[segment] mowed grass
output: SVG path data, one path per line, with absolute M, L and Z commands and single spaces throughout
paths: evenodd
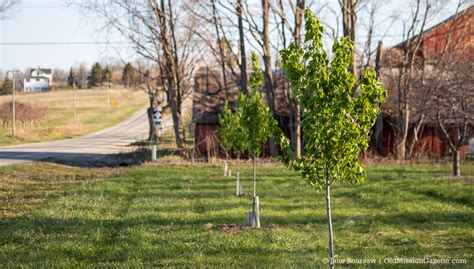
M 324 193 L 314 191 L 296 174 L 276 164 L 258 165 L 258 191 L 261 200 L 261 221 L 264 228 L 257 230 L 240 228 L 244 221 L 244 213 L 251 210 L 251 196 L 236 197 L 234 178 L 224 178 L 222 166 L 200 165 L 164 165 L 114 169 L 79 169 L 47 164 L 29 164 L 0 169 L 0 267 L 148 267 L 152 266 L 195 267 L 288 267 L 317 268 L 323 266 L 322 259 L 327 257 L 327 232 Z M 464 176 L 460 181 L 449 177 L 450 165 L 380 165 L 369 166 L 367 183 L 360 185 L 335 184 L 332 195 L 336 258 L 370 258 L 381 259 L 382 264 L 375 264 L 374 269 L 385 265 L 382 259 L 395 257 L 414 258 L 454 258 L 467 260 L 467 266 L 473 266 L 474 240 L 474 165 L 466 164 L 463 168 Z M 244 164 L 242 176 L 245 192 L 251 192 L 251 167 Z M 414 264 L 394 267 L 414 268 Z M 430 265 L 417 265 L 424 269 Z
M 147 102 L 147 96 L 143 91 L 137 90 L 129 90 L 122 88 L 113 88 L 109 89 L 109 96 L 110 100 L 115 99 L 118 103 L 114 106 L 110 105 L 110 110 L 107 105 L 107 92 L 105 88 L 76 90 L 76 123 L 74 123 L 73 110 L 73 94 L 72 90 L 55 91 L 51 92 L 28 94 L 19 94 L 15 97 L 17 101 L 28 105 L 36 109 L 46 109 L 46 114 L 44 118 L 40 123 L 33 126 L 29 123 L 21 124 L 20 119 L 16 122 L 17 132 L 15 137 L 11 137 L 12 131 L 11 125 L 5 126 L 0 125 L 0 146 L 10 145 L 22 143 L 35 142 L 67 138 L 87 134 L 116 124 L 124 120 L 130 116 L 136 111 L 144 107 Z M 0 96 L 0 104 L 12 101 L 12 96 Z

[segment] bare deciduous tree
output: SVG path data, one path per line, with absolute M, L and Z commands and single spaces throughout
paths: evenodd
M 413 156 L 415 147 L 420 140 L 423 130 L 429 119 L 436 121 L 436 113 L 431 112 L 431 107 L 437 105 L 431 101 L 436 92 L 440 91 L 445 79 L 449 72 L 450 68 L 446 58 L 457 45 L 455 39 L 451 37 L 455 30 L 452 23 L 445 31 L 445 37 L 431 35 L 430 31 L 425 32 L 425 27 L 431 15 L 439 11 L 434 2 L 423 0 L 416 0 L 409 24 L 404 24 L 404 36 L 405 42 L 401 43 L 388 51 L 385 60 L 391 62 L 388 74 L 388 83 L 392 85 L 393 95 L 389 95 L 389 103 L 391 107 L 387 107 L 386 111 L 392 114 L 390 122 L 395 132 L 396 155 L 401 160 Z M 435 55 L 430 55 L 429 47 L 436 48 Z M 457 13 L 463 1 L 459 1 Z M 433 79 L 437 80 L 436 84 L 428 81 Z M 436 44 L 427 45 L 427 42 L 435 42 Z
M 339 0 L 340 7 L 342 12 L 343 30 L 343 35 L 353 42 L 354 46 L 356 42 L 356 30 L 357 14 L 356 10 L 358 5 L 360 4 L 360 0 Z M 351 72 L 357 80 L 358 77 L 358 71 L 357 62 L 356 51 L 355 48 L 352 52 L 352 62 L 350 68 Z
M 472 105 L 474 102 L 474 83 L 472 77 L 471 34 L 472 17 L 465 13 L 470 9 L 459 11 L 464 1 L 460 0 L 455 15 L 450 19 L 444 32 L 440 31 L 437 37 L 440 40 L 445 40 L 441 44 L 439 54 L 435 48 L 432 52 L 426 51 L 427 57 L 434 57 L 434 60 L 427 62 L 428 67 L 424 73 L 422 86 L 425 90 L 427 96 L 424 101 L 426 105 L 425 115 L 437 124 L 442 135 L 452 155 L 453 171 L 453 176 L 460 176 L 460 150 L 462 146 L 467 144 L 469 139 L 474 133 L 474 108 Z
M 459 62 L 451 66 L 450 77 L 445 79 L 444 85 L 435 95 L 435 115 L 432 114 L 438 125 L 452 155 L 453 176 L 461 176 L 460 163 L 460 150 L 463 145 L 467 145 L 469 140 L 474 134 L 474 109 L 472 105 L 474 102 L 474 86 L 471 72 L 466 72 L 471 64 L 470 63 L 460 64 Z
M 7 17 L 7 13 L 10 11 L 17 5 L 22 1 L 20 0 L 0 0 L 0 20 L 4 19 Z
M 416 0 L 409 24 L 403 23 L 404 29 L 404 38 L 406 41 L 396 50 L 401 53 L 392 55 L 396 64 L 395 72 L 391 75 L 396 93 L 396 98 L 394 106 L 395 114 L 393 125 L 395 132 L 397 157 L 402 160 L 406 159 L 407 138 L 408 138 L 410 123 L 413 118 L 411 106 L 411 97 L 415 84 L 419 82 L 419 68 L 416 68 L 415 64 L 420 63 L 415 61 L 419 55 L 419 50 L 423 40 L 422 35 L 429 15 L 430 5 L 427 0 Z
M 106 27 L 112 28 L 130 41 L 139 55 L 155 63 L 159 68 L 158 77 L 148 77 L 146 91 L 150 97 L 150 108 L 156 106 L 157 95 L 162 87 L 166 93 L 166 102 L 171 111 L 176 144 L 181 153 L 185 154 L 185 136 L 182 118 L 183 103 L 191 92 L 193 68 L 192 64 L 200 51 L 195 47 L 193 31 L 197 23 L 191 18 L 184 19 L 185 14 L 181 13 L 184 4 L 182 1 L 160 0 L 136 1 L 102 0 L 89 0 L 79 4 L 84 8 L 93 12 L 105 20 Z M 149 113 L 154 109 L 149 109 Z

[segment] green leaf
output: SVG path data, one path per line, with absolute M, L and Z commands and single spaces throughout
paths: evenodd
M 303 177 L 315 188 L 323 188 L 326 179 L 333 181 L 347 181 L 355 184 L 363 182 L 365 177 L 365 169 L 358 159 L 359 153 L 368 147 L 368 135 L 380 110 L 379 103 L 384 102 L 387 94 L 376 78 L 375 72 L 370 68 L 365 69 L 362 76 L 357 84 L 355 78 L 348 70 L 352 62 L 352 56 L 353 44 L 346 37 L 335 41 L 332 48 L 333 60 L 329 60 L 322 43 L 323 30 L 318 19 L 307 9 L 304 14 L 305 18 L 305 41 L 303 45 L 291 44 L 288 49 L 280 51 L 283 67 L 289 80 L 292 91 L 301 104 L 303 137 L 305 142 L 304 147 L 304 156 L 300 159 L 296 159 L 290 148 L 288 140 L 279 139 L 280 145 L 286 155 L 281 159 L 285 165 L 295 170 L 300 171 Z M 356 98 L 351 95 L 356 84 L 360 93 Z

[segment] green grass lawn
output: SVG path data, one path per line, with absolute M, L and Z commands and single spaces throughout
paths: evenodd
M 278 165 L 261 165 L 258 169 L 258 192 L 261 199 L 261 221 L 264 228 L 257 230 L 240 228 L 244 221 L 244 213 L 251 210 L 251 196 L 235 197 L 234 179 L 222 177 L 223 167 L 206 165 L 154 166 L 114 169 L 81 169 L 45 164 L 29 164 L 0 169 L 0 267 L 93 267 L 103 266 L 112 267 L 166 266 L 221 267 L 320 267 L 327 254 L 327 232 L 324 194 L 313 190 L 296 174 Z M 474 164 L 463 166 L 464 177 L 460 181 L 449 178 L 450 165 L 370 165 L 367 182 L 358 186 L 339 184 L 334 187 L 332 200 L 336 258 L 370 258 L 381 259 L 398 257 L 409 258 L 459 258 L 467 260 L 467 266 L 474 266 Z M 250 166 L 245 165 L 243 175 L 244 191 L 251 192 Z M 418 265 L 423 269 L 430 265 Z

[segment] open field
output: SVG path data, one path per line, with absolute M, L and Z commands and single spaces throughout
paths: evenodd
M 73 118 L 73 95 L 72 90 L 64 91 L 59 91 L 31 94 L 19 94 L 16 99 L 17 101 L 31 106 L 36 109 L 40 110 L 45 109 L 46 113 L 44 119 L 39 123 L 32 125 L 28 123 L 24 124 L 17 123 L 17 135 L 14 139 L 11 135 L 11 126 L 5 126 L 0 125 L 0 146 L 59 139 L 72 137 L 87 134 L 116 124 L 124 120 L 139 109 L 144 107 L 147 102 L 147 96 L 143 91 L 129 90 L 118 88 L 109 90 L 110 99 L 117 99 L 117 105 L 111 107 L 110 111 L 107 107 L 107 91 L 104 88 L 76 90 L 76 111 L 77 119 L 75 125 Z M 11 102 L 11 96 L 0 96 L 0 104 Z
M 234 179 L 222 177 L 222 167 L 207 165 L 162 165 L 115 169 L 79 169 L 42 163 L 0 168 L 0 267 L 41 267 L 154 266 L 224 266 L 251 267 L 258 265 L 270 268 L 296 266 L 305 268 L 322 266 L 321 260 L 327 256 L 327 235 L 323 193 L 313 191 L 294 173 L 278 165 L 270 164 L 261 165 L 258 170 L 258 192 L 261 198 L 261 217 L 264 228 L 257 230 L 242 228 L 244 212 L 251 210 L 251 196 L 235 197 Z M 474 266 L 474 164 L 463 165 L 464 176 L 460 181 L 450 178 L 450 165 L 370 165 L 367 182 L 357 187 L 339 183 L 333 190 L 333 217 L 337 258 L 368 258 L 381 259 L 394 257 L 467 259 L 467 266 Z M 244 191 L 250 192 L 250 166 L 244 164 L 243 173 Z M 404 268 L 414 268 L 407 264 Z

